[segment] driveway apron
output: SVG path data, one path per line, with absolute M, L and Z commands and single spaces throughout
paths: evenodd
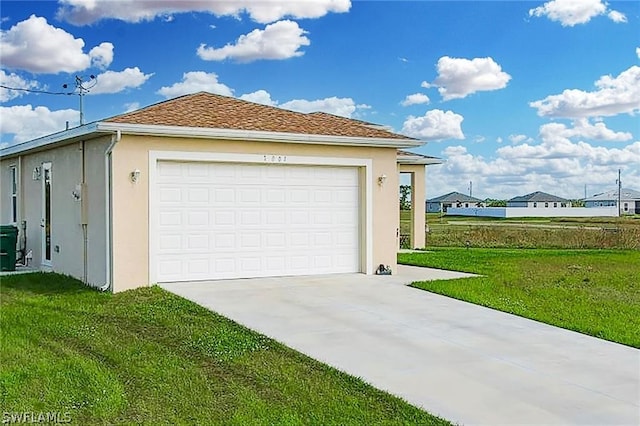
M 361 274 L 171 283 L 160 285 L 165 289 L 193 301 L 316 359 L 364 380 L 434 414 L 461 424 L 513 425 L 517 424 L 640 425 L 640 350 L 405 286 L 412 281 L 457 278 L 466 274 L 400 265 L 397 276 L 369 276 Z

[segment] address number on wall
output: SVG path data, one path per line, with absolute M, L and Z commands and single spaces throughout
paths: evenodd
M 264 155 L 263 157 L 263 161 L 267 163 L 286 163 L 287 161 L 287 156 L 283 155 Z

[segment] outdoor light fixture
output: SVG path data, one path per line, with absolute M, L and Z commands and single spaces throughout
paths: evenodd
M 136 169 L 130 173 L 130 178 L 133 183 L 136 183 L 138 180 L 140 176 L 141 171 L 138 169 Z
M 384 174 L 382 174 L 382 175 L 378 177 L 378 184 L 381 186 L 383 186 L 387 178 L 388 177 Z

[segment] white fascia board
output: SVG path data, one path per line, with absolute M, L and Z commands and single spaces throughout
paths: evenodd
M 411 165 L 428 165 L 443 164 L 443 160 L 438 158 L 430 158 L 417 155 L 418 156 L 398 156 L 397 161 L 398 164 Z
M 275 132 L 246 130 L 211 128 L 153 125 L 145 125 L 122 123 L 101 122 L 97 124 L 97 131 L 104 132 L 120 130 L 123 134 L 140 135 L 152 135 L 172 137 L 185 137 L 232 140 L 245 140 L 269 142 L 311 144 L 376 147 L 405 148 L 422 146 L 424 142 L 419 140 L 403 139 L 336 136 Z
M 97 132 L 97 123 L 91 123 L 82 126 L 59 132 L 21 143 L 0 150 L 0 158 L 8 157 L 45 147 L 54 146 L 61 143 L 67 143 L 92 134 Z

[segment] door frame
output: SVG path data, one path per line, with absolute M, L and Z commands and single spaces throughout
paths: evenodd
M 41 264 L 46 267 L 52 267 L 52 253 L 53 251 L 51 241 L 51 225 L 52 199 L 51 195 L 52 189 L 52 162 L 44 162 L 41 166 L 41 199 L 42 203 L 41 216 Z M 48 243 L 48 258 L 47 255 L 47 233 L 49 238 Z M 48 193 L 47 192 L 47 179 L 49 184 Z M 49 199 L 47 204 L 47 194 Z

